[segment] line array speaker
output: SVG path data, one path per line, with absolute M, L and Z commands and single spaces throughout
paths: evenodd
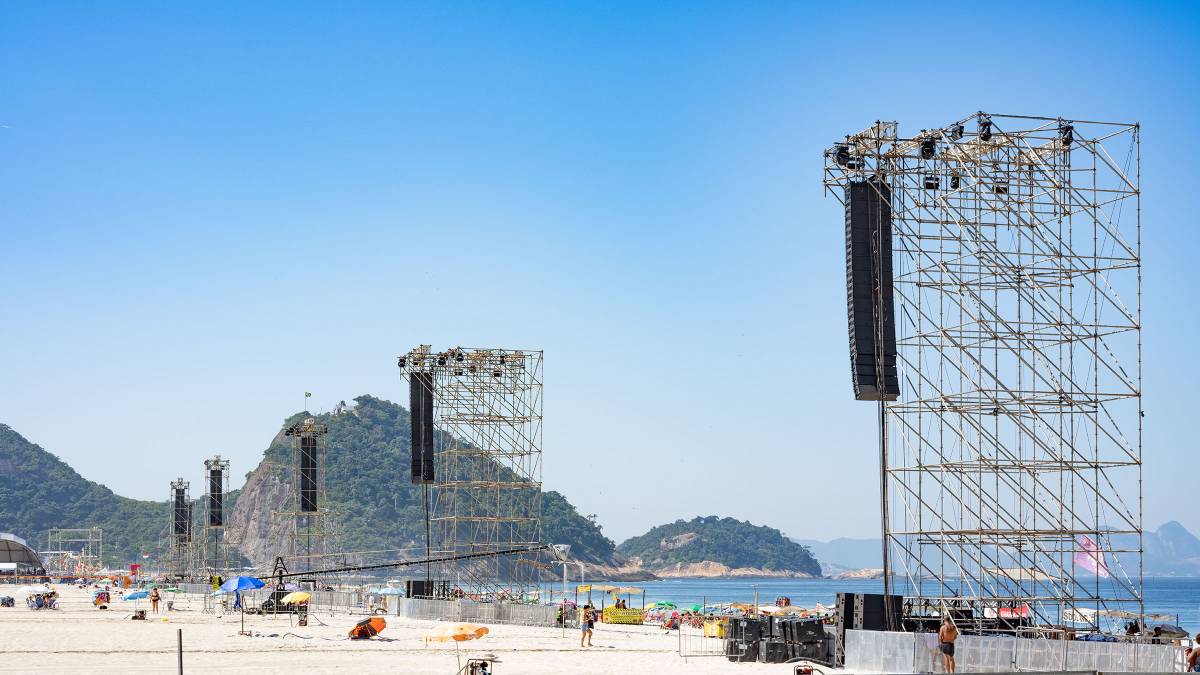
M 223 477 L 221 469 L 210 469 L 209 474 L 209 526 L 223 526 Z
M 854 391 L 856 400 L 896 400 L 900 394 L 896 367 L 896 345 L 893 300 L 892 257 L 892 214 L 889 187 L 882 179 L 873 178 L 851 182 L 846 189 L 846 251 L 849 340 Z
M 434 445 L 433 400 L 434 389 L 433 374 L 428 372 L 411 372 L 410 377 L 410 403 L 412 455 L 411 468 L 412 483 L 421 484 L 434 482 Z
M 185 536 L 189 534 L 188 521 L 190 515 L 183 488 L 174 488 L 173 511 L 173 534 L 178 535 Z
M 300 469 L 299 482 L 300 512 L 316 512 L 318 508 L 317 469 L 318 464 L 317 451 L 317 439 L 315 435 L 306 433 L 300 436 Z

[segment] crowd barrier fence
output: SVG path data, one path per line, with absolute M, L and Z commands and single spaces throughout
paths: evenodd
M 958 672 L 1067 671 L 1139 672 L 1181 672 L 1185 670 L 1185 655 L 1183 647 L 1132 642 L 1099 642 L 1020 638 L 1004 636 L 963 636 L 956 641 L 955 658 Z M 937 634 L 847 630 L 845 642 L 845 669 L 850 672 L 877 673 L 913 673 L 944 672 Z

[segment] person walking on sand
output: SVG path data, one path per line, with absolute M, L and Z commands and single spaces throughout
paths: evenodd
M 157 587 L 152 589 L 149 597 L 151 602 L 152 608 L 152 613 L 159 613 L 159 605 L 160 597 L 159 591 Z
M 580 612 L 581 648 L 586 646 L 588 647 L 592 646 L 592 637 L 594 629 L 595 613 L 591 605 L 587 604 Z
M 943 656 L 943 664 L 946 673 L 955 673 L 955 642 L 960 633 L 954 625 L 950 616 L 947 615 L 944 619 L 938 635 L 939 635 L 940 650 Z

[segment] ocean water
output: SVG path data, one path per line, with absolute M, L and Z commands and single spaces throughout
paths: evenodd
M 882 593 L 882 580 L 851 580 L 788 578 L 744 578 L 724 579 L 694 578 L 622 583 L 617 584 L 645 589 L 645 602 L 670 601 L 681 607 L 699 603 L 753 602 L 757 591 L 759 604 L 772 604 L 777 596 L 789 596 L 793 604 L 812 608 L 817 602 L 832 607 L 838 592 Z M 1161 577 L 1144 579 L 1145 611 L 1178 616 L 1176 623 L 1194 634 L 1200 630 L 1200 578 Z M 553 586 L 555 597 L 561 597 L 561 584 Z M 572 579 L 568 586 L 572 597 L 577 580 Z M 631 605 L 640 606 L 641 596 L 634 596 Z M 594 592 L 591 600 L 599 605 L 600 593 Z

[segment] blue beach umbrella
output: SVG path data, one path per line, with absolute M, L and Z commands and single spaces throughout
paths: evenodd
M 266 584 L 256 577 L 238 576 L 221 583 L 220 590 L 226 592 L 238 592 L 237 604 L 241 612 L 241 629 L 240 634 L 245 634 L 244 625 L 244 607 L 240 601 L 240 591 L 251 590 L 261 588 Z
M 134 607 L 136 611 L 138 605 L 137 601 L 148 597 L 149 593 L 144 590 L 139 590 L 124 595 L 121 599 L 127 601 L 132 599 L 135 603 Z
M 221 583 L 220 590 L 227 592 L 250 590 L 261 588 L 266 584 L 256 577 L 238 576 Z

